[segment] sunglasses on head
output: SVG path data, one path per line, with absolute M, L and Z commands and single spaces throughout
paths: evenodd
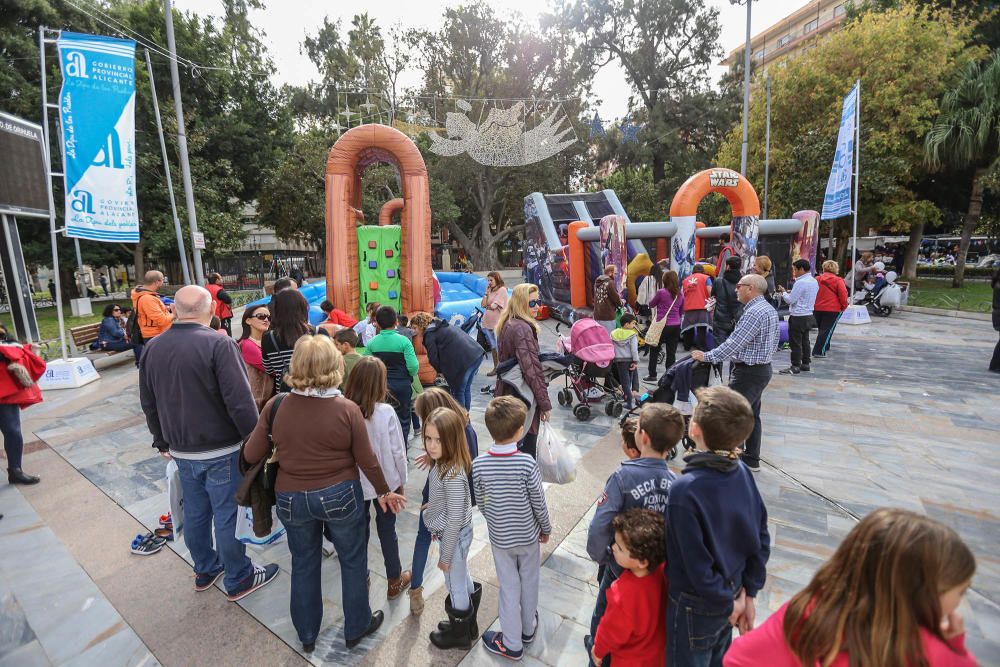
M 270 315 L 262 314 L 256 314 L 251 317 L 260 321 L 267 321 L 271 320 Z
M 530 308 L 534 308 L 538 307 L 542 304 L 541 300 L 537 299 L 533 299 L 528 301 L 528 305 Z

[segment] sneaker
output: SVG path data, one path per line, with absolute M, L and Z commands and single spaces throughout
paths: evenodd
M 648 375 L 643 378 L 643 382 L 651 383 L 655 383 L 658 381 L 658 377 L 654 375 Z
M 522 633 L 521 637 L 523 645 L 527 645 L 532 643 L 536 635 L 538 628 L 538 612 L 536 611 L 535 615 L 535 619 L 534 628 L 530 634 L 524 634 Z
M 751 472 L 756 473 L 760 472 L 761 468 L 759 464 L 759 463 L 755 465 L 748 464 L 744 464 L 750 469 Z
M 790 367 L 785 369 L 780 370 L 778 374 L 787 375 L 796 375 L 800 373 L 800 368 L 795 366 Z
M 412 433 L 415 435 L 420 435 L 421 431 L 421 426 L 417 426 L 412 429 Z
M 280 570 L 278 564 L 269 564 L 264 566 L 254 565 L 251 574 L 244 579 L 236 590 L 228 593 L 228 601 L 235 602 L 245 597 L 274 580 Z
M 493 394 L 495 387 L 494 385 L 487 385 L 480 388 L 480 394 L 486 395 Z
M 815 358 L 826 358 L 828 355 L 825 353 L 813 353 L 812 357 Z
M 202 592 L 208 590 L 213 587 L 216 582 L 224 573 L 224 568 L 219 568 L 217 571 L 208 573 L 196 573 L 195 584 L 195 592 Z
M 503 641 L 503 633 L 496 631 L 487 631 L 482 636 L 482 641 L 487 651 L 496 655 L 515 661 L 520 661 L 523 656 L 523 650 L 514 651 L 506 646 Z
M 810 372 L 810 365 L 808 364 L 804 364 L 800 366 L 800 371 L 803 372 Z

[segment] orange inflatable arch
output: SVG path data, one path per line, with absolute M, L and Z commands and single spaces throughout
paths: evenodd
M 704 197 L 713 192 L 721 194 L 728 200 L 732 208 L 733 217 L 750 216 L 760 217 L 761 209 L 759 199 L 753 187 L 748 180 L 736 171 L 720 168 L 710 168 L 695 174 L 682 184 L 671 203 L 670 217 L 696 216 L 698 206 Z
M 362 191 L 361 178 L 367 167 L 377 163 L 392 164 L 399 172 L 403 193 L 400 215 L 402 234 L 400 252 L 400 267 L 402 312 L 434 311 L 430 242 L 431 214 L 429 199 L 429 181 L 424 161 L 414 143 L 400 131 L 386 125 L 370 124 L 353 128 L 341 136 L 329 152 L 326 170 L 327 298 L 338 308 L 348 312 L 357 312 L 360 297 L 357 223 L 364 218 L 361 212 Z

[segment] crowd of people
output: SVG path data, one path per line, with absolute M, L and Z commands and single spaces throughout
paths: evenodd
M 436 648 L 469 650 L 476 642 L 495 655 L 518 661 L 537 636 L 542 547 L 555 532 L 535 455 L 539 426 L 552 417 L 547 382 L 539 357 L 539 288 L 525 282 L 508 291 L 497 273 L 483 298 L 485 345 L 430 313 L 401 314 L 388 305 L 371 304 L 360 321 L 324 302 L 327 321 L 310 325 L 308 304 L 292 279 L 276 282 L 270 303 L 244 309 L 239 339 L 232 339 L 232 301 L 214 275 L 206 287 L 183 286 L 168 304 L 157 293 L 164 277 L 154 270 L 132 294 L 136 337 L 120 307 L 105 309 L 100 338 L 136 351 L 141 405 L 156 451 L 176 464 L 185 499 L 184 539 L 193 561 L 195 592 L 211 590 L 220 580 L 229 600 L 238 601 L 276 579 L 278 564 L 252 562 L 235 531 L 239 487 L 257 488 L 253 508 L 272 506 L 286 533 L 291 562 L 289 613 L 304 653 L 314 652 L 322 625 L 324 541 L 331 543 L 340 564 L 344 640 L 349 650 L 380 628 L 386 615 L 371 603 L 368 556 L 372 519 L 385 568 L 387 604 L 407 594 L 411 614 L 425 612 L 424 583 L 433 540 L 447 590 L 439 625 L 427 638 Z M 670 404 L 649 402 L 621 424 L 623 461 L 607 480 L 587 532 L 587 554 L 597 563 L 599 587 L 586 644 L 592 665 L 798 665 L 975 665 L 964 645 L 964 624 L 956 610 L 975 572 L 975 558 L 952 529 L 905 510 L 877 510 L 860 521 L 809 584 L 756 629 L 756 597 L 764 586 L 771 546 L 766 507 L 753 474 L 760 466 L 761 402 L 779 340 L 779 300 L 787 305 L 791 366 L 781 372 L 797 376 L 827 354 L 838 315 L 846 306 L 846 286 L 832 260 L 815 279 L 807 259 L 794 262 L 792 288 L 775 287 L 769 259 L 761 256 L 744 276 L 738 258 L 729 257 L 714 280 L 702 269 L 682 281 L 664 264 L 655 264 L 637 292 L 637 314 L 663 326 L 659 341 L 649 347 L 647 382 L 657 380 L 661 352 L 670 369 L 682 341 L 696 361 L 731 364 L 729 385 L 700 389 L 689 420 Z M 35 382 L 45 367 L 29 348 L 10 343 L 0 328 L 0 345 L 10 377 L 0 379 L 0 414 L 11 483 L 38 482 L 20 470 L 19 409 L 41 399 Z M 600 313 L 616 347 L 616 365 L 631 400 L 638 385 L 639 319 L 615 311 L 625 303 L 610 271 L 600 277 L 609 310 Z M 480 632 L 478 615 L 485 589 L 469 571 L 475 509 L 483 515 L 497 576 L 500 629 Z M 422 447 L 415 466 L 427 470 L 410 567 L 405 568 L 397 531 L 397 516 L 405 507 L 411 429 Z M 499 378 L 482 420 L 492 440 L 482 452 L 470 416 L 472 381 L 489 355 L 496 369 L 515 364 L 528 395 Z M 686 435 L 695 445 L 680 476 L 667 467 L 668 455 Z M 421 386 L 416 344 L 448 388 Z M 813 345 L 809 337 L 814 318 L 821 332 Z M 994 295 L 1000 294 L 1000 270 L 993 279 Z

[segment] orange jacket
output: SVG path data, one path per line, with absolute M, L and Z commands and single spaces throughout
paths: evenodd
M 131 293 L 131 297 L 143 338 L 148 340 L 170 328 L 173 322 L 173 316 L 162 302 L 157 293 L 143 288 L 134 288 Z

